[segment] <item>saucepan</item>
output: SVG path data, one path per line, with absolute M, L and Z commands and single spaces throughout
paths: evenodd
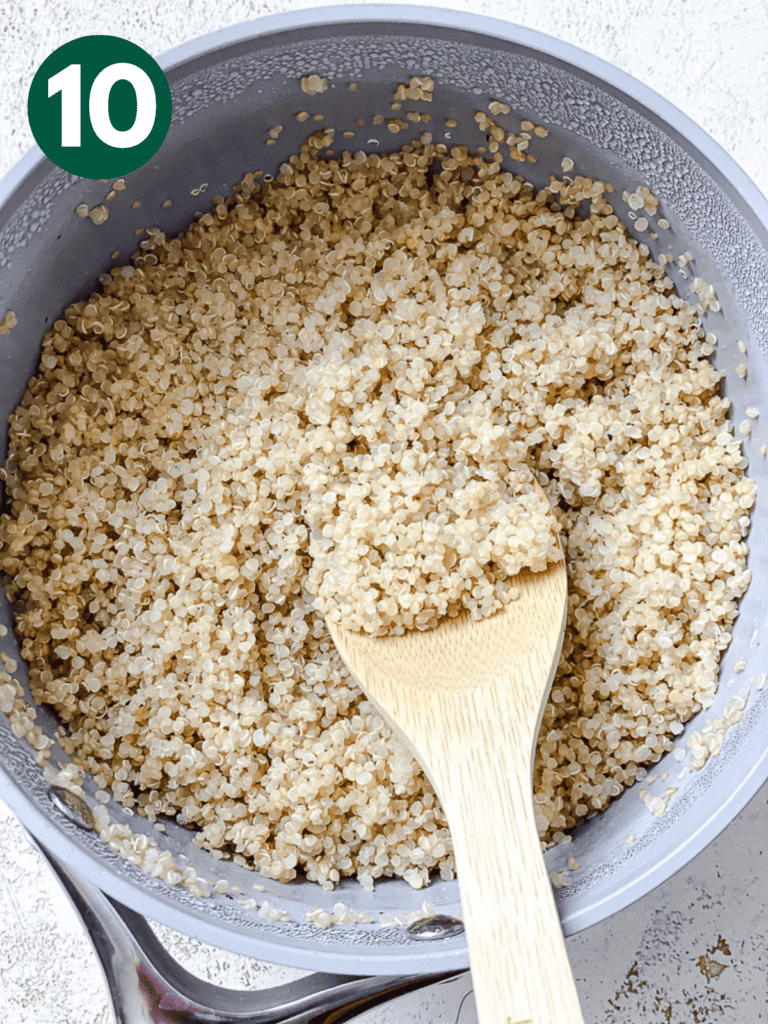
M 621 195 L 646 185 L 670 226 L 661 239 L 647 241 L 652 252 L 691 253 L 688 271 L 673 262 L 669 270 L 681 295 L 689 295 L 692 270 L 716 289 L 720 308 L 706 313 L 705 326 L 719 338 L 714 358 L 737 423 L 748 405 L 763 410 L 768 387 L 768 203 L 736 165 L 706 134 L 661 97 L 625 74 L 573 46 L 514 25 L 457 11 L 394 5 L 303 10 L 227 28 L 178 47 L 160 58 L 173 94 L 173 118 L 166 140 L 153 159 L 129 176 L 130 193 L 139 203 L 113 203 L 104 224 L 74 215 L 75 208 L 103 203 L 104 185 L 58 169 L 34 149 L 0 183 L 0 313 L 13 309 L 18 324 L 0 340 L 0 403 L 3 456 L 7 447 L 7 422 L 37 364 L 42 335 L 74 299 L 86 297 L 115 262 L 112 252 L 132 253 L 137 231 L 151 223 L 170 236 L 183 231 L 210 195 L 226 195 L 248 170 L 274 174 L 309 134 L 296 115 L 303 99 L 296 82 L 312 73 L 328 80 L 322 99 L 324 125 L 344 129 L 363 116 L 367 127 L 355 146 L 370 151 L 394 150 L 425 127 L 410 124 L 396 137 L 372 116 L 387 111 L 397 86 L 416 74 L 435 80 L 430 129 L 435 142 L 480 144 L 475 114 L 493 100 L 509 106 L 511 115 L 546 127 L 548 135 L 531 140 L 536 162 L 525 163 L 524 174 L 537 185 L 545 185 L 567 156 L 581 173 L 612 183 L 616 213 L 637 233 Z M 49 784 L 30 747 L 0 715 L 0 777 L 3 795 L 70 893 L 94 936 L 123 1020 L 320 1020 L 318 1014 L 416 985 L 459 977 L 468 968 L 457 881 L 437 879 L 423 892 L 398 879 L 381 880 L 370 893 L 348 879 L 332 893 L 307 880 L 279 884 L 198 848 L 189 829 L 169 821 L 163 834 L 112 800 L 106 809 L 111 821 L 146 836 L 202 877 L 227 881 L 227 891 L 201 896 L 145 872 L 120 856 L 93 828 L 96 787 L 86 776 L 80 796 Z M 575 830 L 571 842 L 546 851 L 549 871 L 565 869 L 573 856 L 582 866 L 555 895 L 566 935 L 607 918 L 661 883 L 695 856 L 730 822 L 768 776 L 768 693 L 759 670 L 768 636 L 768 550 L 764 528 L 768 481 L 757 430 L 743 444 L 758 489 L 748 556 L 752 577 L 721 666 L 720 686 L 713 706 L 697 715 L 654 771 L 676 781 L 686 763 L 686 739 L 711 721 L 727 720 L 720 750 L 698 769 L 685 771 L 662 815 L 652 814 L 634 787 Z M 216 992 L 177 969 L 154 939 L 145 917 L 225 949 L 316 972 L 293 989 L 262 996 Z M 319 929 L 305 920 L 307 911 L 339 902 L 371 914 L 372 922 Z M 0 642 L 25 684 L 11 609 L 3 596 L 0 611 L 7 633 Z M 36 723 L 52 738 L 59 724 L 50 712 L 38 708 Z M 268 901 L 278 914 L 265 918 L 240 892 Z M 426 898 L 435 906 L 432 918 L 407 924 Z M 69 759 L 54 742 L 51 759 L 63 765 Z M 381 913 L 404 923 L 382 928 Z M 267 146 L 268 128 L 284 126 Z M 747 377 L 736 371 L 747 360 Z

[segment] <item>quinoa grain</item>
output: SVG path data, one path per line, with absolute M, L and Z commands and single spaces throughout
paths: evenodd
M 0 336 L 5 336 L 15 327 L 18 321 L 15 312 L 9 309 L 5 314 L 0 322 Z
M 327 78 L 312 73 L 311 75 L 302 77 L 300 83 L 302 91 L 306 94 L 311 95 L 316 95 L 325 92 L 328 86 L 328 82 Z

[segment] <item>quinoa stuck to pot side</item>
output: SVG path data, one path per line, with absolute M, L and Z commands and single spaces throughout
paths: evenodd
M 10 511 L 0 519 L 2 561 L 34 698 L 58 712 L 63 748 L 123 803 L 148 816 L 169 815 L 195 826 L 197 844 L 286 881 L 300 870 L 327 887 L 352 874 L 368 888 L 381 876 L 399 875 L 416 887 L 454 872 L 450 835 L 439 803 L 421 771 L 351 680 L 328 635 L 324 615 L 371 633 L 424 627 L 463 608 L 482 617 L 515 596 L 510 580 L 522 565 L 543 567 L 562 542 L 569 574 L 569 616 L 562 656 L 541 728 L 533 782 L 537 822 L 546 844 L 606 805 L 672 746 L 685 721 L 712 701 L 739 598 L 748 585 L 746 534 L 755 493 L 710 360 L 714 341 L 698 322 L 711 296 L 692 304 L 677 296 L 663 262 L 630 237 L 605 198 L 606 185 L 580 176 L 538 189 L 465 148 L 413 143 L 392 154 L 319 156 L 332 137 L 320 132 L 266 184 L 251 173 L 176 240 L 152 229 L 133 266 L 115 269 L 88 301 L 73 304 L 44 337 L 40 367 L 12 418 L 7 480 Z M 555 511 L 554 528 L 533 481 L 541 483 Z

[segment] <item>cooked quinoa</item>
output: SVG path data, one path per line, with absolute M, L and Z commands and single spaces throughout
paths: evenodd
M 64 749 L 122 802 L 151 817 L 168 814 L 196 826 L 199 845 L 287 881 L 300 869 L 327 887 L 352 874 L 369 888 L 378 876 L 399 875 L 418 888 L 435 872 L 453 874 L 450 834 L 429 783 L 349 677 L 331 642 L 322 614 L 352 572 L 366 596 L 346 612 L 371 629 L 421 626 L 466 602 L 480 615 L 510 596 L 508 578 L 532 541 L 526 503 L 534 475 L 556 511 L 569 573 L 569 619 L 562 657 L 543 722 L 535 768 L 535 807 L 546 843 L 604 806 L 672 746 L 683 721 L 712 702 L 738 599 L 748 584 L 745 537 L 754 493 L 710 356 L 714 342 L 697 320 L 713 297 L 702 292 L 695 307 L 677 296 L 664 267 L 630 237 L 605 198 L 606 186 L 579 176 L 541 190 L 462 148 L 413 144 L 394 154 L 318 156 L 332 136 L 320 133 L 267 185 L 251 174 L 176 240 L 152 230 L 133 266 L 114 270 L 90 300 L 72 305 L 44 337 L 40 367 L 12 419 L 7 477 L 10 512 L 0 519 L 2 559 L 33 695 L 59 713 Z M 544 556 L 555 533 L 536 537 Z
M 513 578 L 524 568 L 540 571 L 563 557 L 557 538 L 560 527 L 530 469 L 509 463 L 508 431 L 484 420 L 484 409 L 478 417 L 427 415 L 419 426 L 412 426 L 408 441 L 375 444 L 369 456 L 344 460 L 334 475 L 321 470 L 322 487 L 315 490 L 317 468 L 312 469 L 305 515 L 310 529 L 309 553 L 312 560 L 306 582 L 317 609 L 330 621 L 354 631 L 376 634 L 428 629 L 466 609 L 474 619 L 489 615 L 517 596 Z

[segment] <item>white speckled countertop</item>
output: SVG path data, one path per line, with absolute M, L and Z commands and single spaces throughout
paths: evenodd
M 671 880 L 608 921 L 567 940 L 587 1024 L 755 1024 L 768 1018 L 768 789 L 766 785 L 718 839 Z M 765 194 L 768 189 L 768 0 L 744 0 L 728 5 L 711 0 L 646 0 L 642 5 L 620 0 L 460 0 L 444 0 L 443 4 L 484 13 L 552 34 L 606 59 L 656 89 L 694 119 L 729 152 Z M 25 838 L 19 823 L 0 801 L 0 1020 L 5 1024 L 109 1024 L 112 1016 L 97 961 L 64 895 Z M 22 0 L 2 3 L 0 94 L 0 173 L 4 173 L 32 143 L 26 117 L 26 95 L 35 69 L 57 46 L 79 35 L 104 32 L 123 36 L 157 54 L 185 40 L 232 23 L 312 4 L 285 0 L 234 0 L 225 6 L 201 0 Z M 270 986 L 302 973 L 237 957 L 159 929 L 168 949 L 195 973 L 213 982 L 239 988 Z M 405 1022 L 469 1024 L 476 1020 L 471 997 L 449 1001 L 428 990 L 366 1015 L 367 1024 L 401 1024 Z

